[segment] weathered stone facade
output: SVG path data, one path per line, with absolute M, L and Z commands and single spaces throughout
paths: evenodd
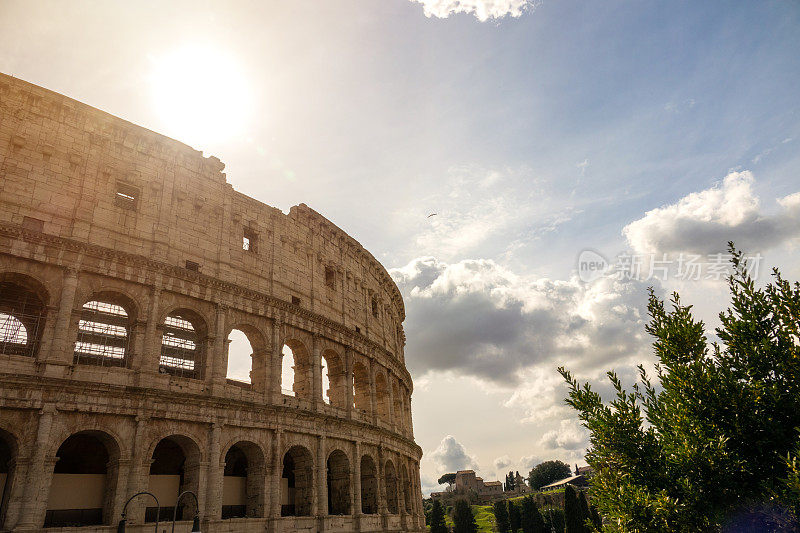
M 92 524 L 75 530 L 110 531 L 120 518 L 127 497 L 147 489 L 161 494 L 168 509 L 180 489 L 196 492 L 204 531 L 424 531 L 419 475 L 420 448 L 414 443 L 410 408 L 412 381 L 404 365 L 403 301 L 385 268 L 352 238 L 306 205 L 294 206 L 288 215 L 233 190 L 222 172 L 224 164 L 185 145 L 55 93 L 0 74 L 0 324 L 0 448 L 1 530 L 32 530 L 71 523 Z M 228 334 L 235 328 L 246 334 L 253 348 L 250 384 L 226 379 Z M 142 496 L 128 506 L 128 531 L 152 531 L 155 506 Z M 282 352 L 287 345 L 293 353 L 295 377 L 291 395 L 281 389 Z M 327 363 L 330 402 L 323 400 L 322 359 Z M 188 498 L 179 507 L 187 520 L 195 511 Z

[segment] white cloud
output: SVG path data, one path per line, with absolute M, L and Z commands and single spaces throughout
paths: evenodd
M 550 449 L 561 449 L 573 451 L 585 449 L 588 445 L 588 441 L 589 433 L 576 419 L 563 419 L 560 423 L 560 427 L 556 430 L 549 431 L 541 437 L 540 445 Z
M 496 472 L 502 471 L 511 465 L 511 460 L 508 455 L 503 455 L 503 456 L 496 458 L 493 463 Z
M 703 254 L 724 251 L 728 241 L 733 240 L 737 247 L 748 252 L 760 252 L 800 236 L 800 197 L 796 194 L 777 200 L 780 209 L 774 214 L 765 213 L 753 189 L 754 179 L 751 171 L 729 172 L 720 185 L 685 196 L 675 203 L 649 211 L 641 218 L 623 227 L 623 234 L 632 248 L 639 254 L 689 252 Z
M 587 286 L 574 278 L 567 281 L 519 276 L 491 260 L 477 259 L 448 264 L 431 257 L 421 257 L 400 268 L 389 271 L 405 296 L 407 312 L 406 329 L 408 334 L 407 363 L 417 379 L 429 371 L 446 371 L 490 381 L 511 389 L 526 379 L 523 370 L 540 367 L 556 378 L 555 367 L 562 364 L 579 366 L 587 372 L 633 356 L 641 356 L 645 344 L 644 325 L 647 293 L 645 284 L 638 281 L 603 279 Z
M 519 17 L 526 11 L 534 9 L 537 3 L 531 0 L 412 0 L 423 5 L 424 12 L 427 17 L 447 18 L 450 14 L 461 13 L 473 14 L 481 22 L 491 19 L 498 19 L 508 16 Z
M 451 435 L 447 435 L 442 440 L 437 448 L 430 454 L 430 458 L 441 474 L 468 469 L 477 469 L 477 462 L 475 458 L 469 455 L 464 447 Z

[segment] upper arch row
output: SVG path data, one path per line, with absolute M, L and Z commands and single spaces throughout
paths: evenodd
M 169 375 L 174 378 L 226 383 L 229 354 L 228 337 L 233 330 L 240 330 L 250 342 L 250 384 L 234 383 L 262 394 L 268 402 L 288 404 L 280 397 L 295 396 L 289 405 L 339 409 L 342 416 L 353 414 L 364 421 L 382 422 L 402 432 L 411 432 L 410 384 L 373 359 L 323 337 L 270 319 L 216 306 L 212 302 L 198 301 L 178 294 L 154 291 L 144 298 L 132 295 L 122 283 L 92 286 L 93 278 L 65 277 L 58 306 L 50 304 L 50 293 L 42 282 L 29 275 L 15 272 L 0 273 L 0 354 L 24 356 L 46 361 L 57 360 L 62 364 L 114 367 Z M 290 383 L 281 380 L 287 373 L 294 374 Z

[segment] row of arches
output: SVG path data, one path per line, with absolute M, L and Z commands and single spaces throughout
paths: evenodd
M 191 379 L 206 379 L 206 357 L 210 349 L 210 327 L 201 314 L 191 309 L 178 307 L 167 312 L 157 327 L 160 343 L 144 347 L 143 323 L 139 321 L 139 307 L 132 298 L 120 292 L 104 290 L 92 294 L 81 307 L 73 330 L 75 334 L 72 349 L 73 364 L 131 368 L 131 353 L 158 349 L 158 369 L 160 373 Z M 383 367 L 371 374 L 368 359 L 356 360 L 349 372 L 342 354 L 331 348 L 324 349 L 318 358 L 320 367 L 317 377 L 306 341 L 286 337 L 278 356 L 281 362 L 274 371 L 280 373 L 278 388 L 285 395 L 313 401 L 320 399 L 330 406 L 344 410 L 353 408 L 407 428 L 411 426 L 409 389 L 397 378 L 391 377 Z M 6 273 L 0 276 L 0 353 L 36 357 L 41 345 L 45 322 L 49 315 L 49 296 L 43 285 L 27 275 Z M 254 380 L 269 372 L 270 362 L 261 355 L 268 352 L 266 336 L 250 325 L 239 325 L 230 328 L 224 344 L 225 377 L 233 382 L 252 386 Z M 316 388 L 314 379 L 322 381 Z
M 112 524 L 119 516 L 113 516 L 119 489 L 119 471 L 120 447 L 114 437 L 100 430 L 75 432 L 59 445 L 52 470 L 43 527 L 80 527 Z M 373 455 L 365 454 L 355 458 L 360 468 L 354 469 L 349 455 L 338 448 L 327 453 L 324 469 L 326 484 L 326 512 L 316 508 L 316 514 L 339 515 L 416 512 L 413 480 L 405 464 L 396 465 L 391 459 L 384 460 L 382 478 Z M 143 510 L 145 522 L 170 519 L 175 511 L 179 519 L 189 519 L 195 512 L 193 500 L 182 500 L 176 510 L 178 495 L 185 490 L 201 493 L 201 450 L 192 438 L 177 434 L 160 439 L 150 453 L 147 490 L 156 495 L 160 504 L 160 517 L 154 505 Z M 224 450 L 221 485 L 221 504 L 214 519 L 258 518 L 270 515 L 267 505 L 268 470 L 264 452 L 258 444 L 248 441 L 237 441 Z M 283 453 L 279 464 L 280 478 L 280 516 L 312 516 L 315 511 L 315 479 L 318 474 L 313 455 L 304 445 L 293 445 Z M 3 523 L 11 488 L 17 481 L 14 471 L 18 453 L 16 440 L 11 433 L 0 429 L 0 528 L 10 526 Z M 385 504 L 381 509 L 380 484 L 384 486 Z

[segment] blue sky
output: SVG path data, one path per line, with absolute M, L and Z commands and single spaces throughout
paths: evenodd
M 612 366 L 625 375 L 650 355 L 642 325 L 647 285 L 662 292 L 679 288 L 709 322 L 726 303 L 724 283 L 712 281 L 650 280 L 581 282 L 574 277 L 578 254 L 589 247 L 610 258 L 625 250 L 643 254 L 718 251 L 730 237 L 800 279 L 797 251 L 800 222 L 800 160 L 800 6 L 795 2 L 605 2 L 497 0 L 424 0 L 249 2 L 136 2 L 0 2 L 0 69 L 186 142 L 223 160 L 233 187 L 281 210 L 304 201 L 361 241 L 391 271 L 406 296 L 409 365 L 415 377 L 414 414 L 417 440 L 424 448 L 423 479 L 429 489 L 442 471 L 472 465 L 488 479 L 551 457 L 579 462 L 587 440 L 566 408 L 554 367 L 565 363 L 592 381 Z M 211 122 L 216 109 L 242 113 L 226 136 L 199 130 L 160 111 L 156 66 L 168 53 L 185 48 L 207 51 L 188 75 L 195 87 L 218 87 L 202 104 Z M 498 16 L 481 20 L 468 7 L 490 5 Z

